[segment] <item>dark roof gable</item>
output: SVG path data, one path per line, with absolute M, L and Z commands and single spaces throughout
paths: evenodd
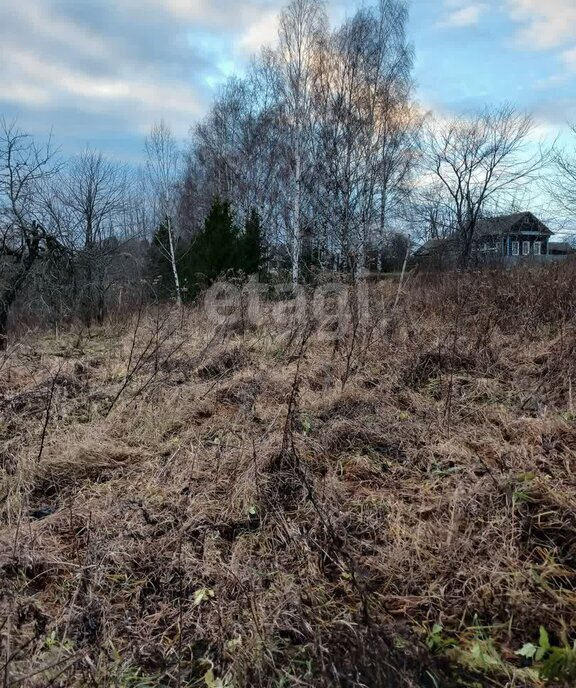
M 414 255 L 423 257 L 437 251 L 441 251 L 458 242 L 453 238 L 443 238 L 441 239 L 430 239 L 414 251 Z
M 526 231 L 535 231 L 548 236 L 552 236 L 553 232 L 530 212 L 521 212 L 512 214 L 483 219 L 478 221 L 475 232 L 476 237 L 489 236 L 499 236 L 513 234 L 517 232 Z

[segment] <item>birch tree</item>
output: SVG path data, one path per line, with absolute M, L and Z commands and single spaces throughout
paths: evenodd
M 160 241 L 158 247 L 169 261 L 171 266 L 174 283 L 174 291 L 178 307 L 182 306 L 182 293 L 177 261 L 176 248 L 177 237 L 175 223 L 177 215 L 179 196 L 178 189 L 181 176 L 181 157 L 174 136 L 166 123 L 162 121 L 155 124 L 146 140 L 145 147 L 147 158 L 146 169 L 155 209 L 156 224 L 165 223 L 166 235 L 166 242 Z
M 202 222 L 216 196 L 229 200 L 237 214 L 246 216 L 252 208 L 258 207 L 266 225 L 273 225 L 272 218 L 278 211 L 278 178 L 282 176 L 281 167 L 280 143 L 278 133 L 278 90 L 267 59 L 263 58 L 252 65 L 245 79 L 234 78 L 229 80 L 219 92 L 210 113 L 194 130 L 188 160 L 186 184 L 196 198 L 187 200 L 188 207 L 193 204 L 202 210 L 202 216 L 195 219 L 196 225 Z
M 318 66 L 316 109 L 318 148 L 315 152 L 317 177 L 324 182 L 323 192 L 317 196 L 327 225 L 336 224 L 335 237 L 344 255 L 353 255 L 359 273 L 364 266 L 367 247 L 383 247 L 387 219 L 405 198 L 410 179 L 410 172 L 414 165 L 413 144 L 414 119 L 409 106 L 411 54 L 405 40 L 406 6 L 396 0 L 383 0 L 376 6 L 361 9 L 330 37 Z
M 384 232 L 393 232 L 411 186 L 414 160 L 415 119 L 410 101 L 412 55 L 406 40 L 406 6 L 404 0 L 379 0 L 375 6 L 359 10 L 338 29 L 330 32 L 322 3 L 318 0 L 294 0 L 281 15 L 278 49 L 263 51 L 253 62 L 245 79 L 232 78 L 220 91 L 208 116 L 195 130 L 189 157 L 185 203 L 192 224 L 199 225 L 215 194 L 230 201 L 235 212 L 242 217 L 255 206 L 262 216 L 268 243 L 286 251 L 293 282 L 298 281 L 305 254 L 312 255 L 320 267 L 334 267 L 333 258 L 339 254 L 339 268 L 362 271 L 367 248 L 385 248 Z
M 282 91 L 287 141 L 287 150 L 291 174 L 292 197 L 289 227 L 288 228 L 291 248 L 292 280 L 295 284 L 299 281 L 302 246 L 304 176 L 307 171 L 310 147 L 313 81 L 315 72 L 314 65 L 317 59 L 320 41 L 327 29 L 327 21 L 324 4 L 321 0 L 293 0 L 280 16 L 278 61 L 281 77 L 279 81 Z

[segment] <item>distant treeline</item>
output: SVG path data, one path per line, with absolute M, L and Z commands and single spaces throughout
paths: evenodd
M 145 142 L 145 162 L 138 171 L 107 159 L 91 148 L 70 159 L 63 159 L 48 140 L 33 138 L 14 123 L 0 120 L 0 347 L 5 347 L 10 323 L 101 322 L 111 310 L 132 312 L 136 303 L 167 297 L 180 304 L 224 273 L 311 282 L 325 271 L 344 273 L 357 280 L 366 271 L 400 270 L 412 243 L 447 237 L 459 239 L 461 268 L 466 268 L 478 222 L 490 214 L 526 210 L 529 198 L 545 199 L 561 217 L 576 217 L 576 156 L 571 148 L 535 145 L 533 117 L 507 104 L 455 117 L 424 115 L 413 98 L 412 51 L 406 32 L 408 13 L 405 0 L 380 0 L 353 13 L 339 27 L 330 27 L 322 0 L 292 0 L 280 15 L 277 47 L 262 50 L 242 78 L 233 77 L 220 88 L 206 117 L 194 127 L 186 146 L 179 145 L 166 122 L 155 123 Z M 542 220 L 553 219 L 541 209 Z

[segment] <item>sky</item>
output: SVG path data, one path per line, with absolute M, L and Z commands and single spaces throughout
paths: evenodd
M 215 89 L 230 73 L 241 73 L 253 53 L 274 41 L 278 11 L 286 3 L 282 0 L 0 0 L 0 117 L 17 120 L 21 128 L 39 137 L 51 132 L 63 151 L 72 154 L 88 145 L 102 150 L 111 157 L 135 163 L 143 157 L 143 139 L 154 122 L 163 117 L 183 141 L 190 127 L 206 113 Z M 507 101 L 534 112 L 541 136 L 553 137 L 565 131 L 567 121 L 576 122 L 576 0 L 411 0 L 409 34 L 415 53 L 416 96 L 422 107 L 448 116 Z M 335 24 L 361 4 L 350 0 L 328 0 L 327 7 Z

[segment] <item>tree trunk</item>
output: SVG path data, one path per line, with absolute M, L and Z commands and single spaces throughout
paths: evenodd
M 174 280 L 177 306 L 182 307 L 181 289 L 179 276 L 177 268 L 177 264 L 172 227 L 172 222 L 169 216 L 167 219 L 167 227 L 169 243 L 170 259 Z
M 97 321 L 99 326 L 103 326 L 106 313 L 106 305 L 105 290 L 102 285 L 99 285 L 97 293 Z
M 0 304 L 0 351 L 4 351 L 7 349 L 8 339 L 8 310 L 3 300 Z
M 19 291 L 32 267 L 37 255 L 37 248 L 26 257 L 21 265 L 20 269 L 12 278 L 4 292 L 0 297 L 0 351 L 5 351 L 8 344 L 8 322 L 10 311 L 15 301 Z
M 466 270 L 470 263 L 474 238 L 475 230 L 475 224 L 471 225 L 468 225 L 465 230 L 462 242 L 462 247 L 460 259 L 461 268 Z
M 292 243 L 292 280 L 293 284 L 299 283 L 300 269 L 301 245 L 301 165 L 300 146 L 298 142 L 297 147 L 295 165 L 296 165 L 295 174 L 294 220 Z
M 85 283 L 82 292 L 82 298 L 81 315 L 83 324 L 89 329 L 91 328 L 93 318 L 94 304 L 94 294 L 93 275 L 91 261 L 91 257 L 86 250 L 85 255 L 86 266 L 85 267 Z

